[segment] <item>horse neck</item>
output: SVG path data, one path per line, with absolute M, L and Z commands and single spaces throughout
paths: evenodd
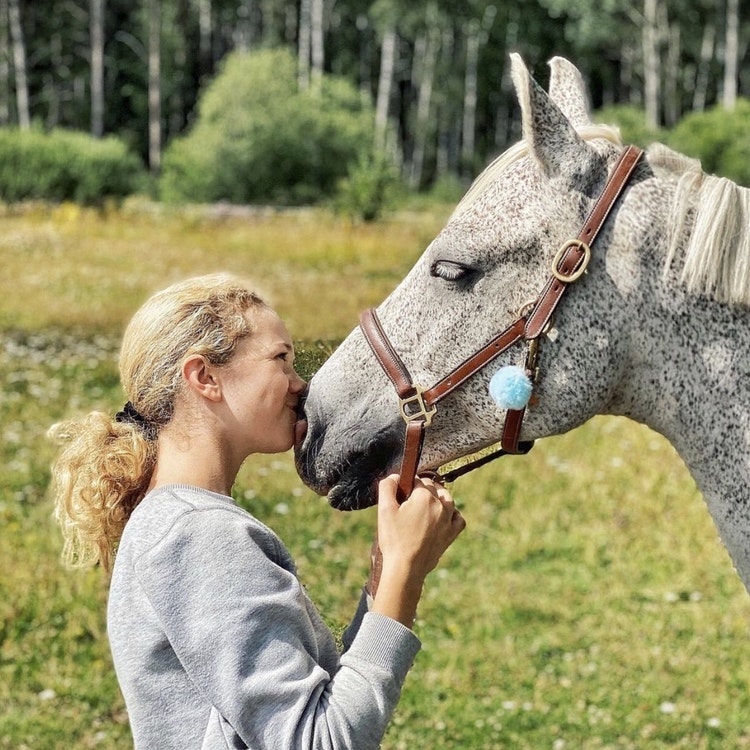
M 722 538 L 746 586 L 750 589 L 750 550 L 746 541 L 750 536 L 750 356 L 750 309 L 727 306 L 709 299 L 665 288 L 649 302 L 645 301 L 630 333 L 629 356 L 618 395 L 613 400 L 611 411 L 628 416 L 649 426 L 666 437 L 679 453 L 704 496 Z

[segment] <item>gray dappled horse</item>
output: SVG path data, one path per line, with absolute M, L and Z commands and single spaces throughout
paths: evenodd
M 573 283 L 540 337 L 533 399 L 523 415 L 520 436 L 525 442 L 565 432 L 600 414 L 624 415 L 661 433 L 675 446 L 700 488 L 722 538 L 746 587 L 750 587 L 750 254 L 750 192 L 727 180 L 703 174 L 698 163 L 656 144 L 639 161 L 592 246 L 586 274 Z M 408 275 L 377 309 L 380 323 L 415 382 L 428 386 L 440 380 L 532 305 L 547 281 L 558 249 L 577 235 L 624 148 L 615 130 L 591 123 L 581 74 L 564 58 L 552 59 L 549 94 L 537 85 L 518 56 L 512 56 L 513 78 L 522 113 L 523 138 L 485 170 Z M 357 327 L 311 380 L 305 407 L 308 428 L 296 446 L 297 467 L 304 481 L 340 509 L 358 509 L 374 503 L 374 480 L 399 468 L 405 430 L 393 386 Z M 419 471 L 430 470 L 499 441 L 505 415 L 488 393 L 489 379 L 500 366 L 523 363 L 524 347 L 510 346 L 443 399 L 424 435 Z

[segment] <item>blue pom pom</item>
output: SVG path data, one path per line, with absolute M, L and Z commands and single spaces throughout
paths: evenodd
M 527 404 L 533 391 L 533 384 L 523 368 L 518 366 L 508 365 L 500 368 L 492 377 L 489 384 L 489 392 L 491 397 L 501 409 L 523 409 Z

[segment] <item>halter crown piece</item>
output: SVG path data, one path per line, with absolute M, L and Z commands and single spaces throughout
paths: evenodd
M 591 257 L 591 246 L 626 185 L 643 154 L 643 150 L 629 145 L 620 155 L 604 188 L 575 239 L 565 242 L 558 251 L 552 263 L 551 274 L 536 300 L 522 308 L 514 322 L 432 387 L 426 388 L 414 383 L 408 370 L 391 344 L 374 309 L 365 310 L 360 317 L 360 327 L 374 355 L 398 392 L 401 415 L 407 425 L 397 495 L 401 503 L 411 494 L 419 465 L 425 432 L 437 411 L 437 404 L 498 356 L 520 341 L 527 345 L 525 368 L 503 367 L 495 374 L 493 398 L 506 412 L 500 449 L 446 473 L 431 472 L 440 481 L 450 481 L 505 454 L 525 454 L 531 449 L 534 441 L 519 441 L 526 406 L 537 372 L 537 361 L 540 339 L 549 330 L 553 314 L 567 288 L 583 275 Z M 527 386 L 523 384 L 516 369 L 526 376 Z

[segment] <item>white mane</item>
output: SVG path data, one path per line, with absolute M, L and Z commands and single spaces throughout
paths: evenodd
M 683 263 L 679 278 L 689 292 L 708 295 L 721 302 L 750 306 L 750 191 L 727 179 L 705 174 L 698 161 L 677 153 L 660 144 L 654 144 L 648 150 L 649 163 L 659 177 L 677 181 L 675 199 L 667 223 L 670 228 L 669 241 L 664 268 L 665 276 L 680 257 Z M 502 172 L 529 152 L 526 142 L 521 140 L 502 153 L 483 170 L 458 204 L 450 218 L 456 218 L 466 211 L 496 178 Z M 623 145 L 618 128 L 606 125 L 585 125 L 577 128 L 578 135 L 585 141 L 604 139 L 617 145 Z
M 455 218 L 467 210 L 496 178 L 501 173 L 511 165 L 528 154 L 529 150 L 525 140 L 521 140 L 496 157 L 477 177 L 456 207 L 450 218 Z M 591 141 L 597 139 L 605 139 L 616 145 L 623 145 L 618 129 L 612 126 L 602 125 L 585 125 L 575 128 L 578 134 L 584 141 Z
M 679 255 L 682 259 L 682 267 L 679 278 L 690 292 L 708 295 L 719 301 L 731 304 L 750 305 L 750 232 L 747 225 L 750 220 L 750 191 L 727 179 L 705 174 L 699 161 L 681 155 L 660 144 L 654 144 L 648 151 L 649 162 L 658 176 L 677 181 L 675 197 L 668 223 L 670 230 L 669 243 L 664 269 L 665 276 Z

